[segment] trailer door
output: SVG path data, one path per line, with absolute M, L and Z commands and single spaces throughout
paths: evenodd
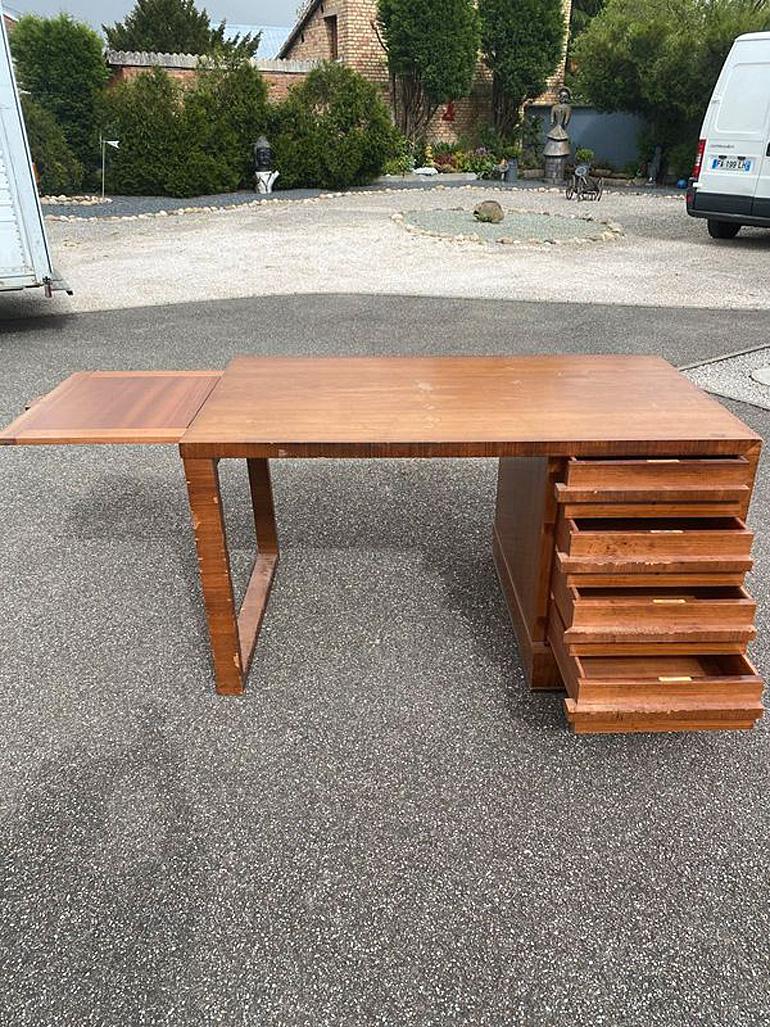
M 12 65 L 6 29 L 0 6 L 0 289 L 18 289 L 49 284 L 54 276 L 20 103 Z

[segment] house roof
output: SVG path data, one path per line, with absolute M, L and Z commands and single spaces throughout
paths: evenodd
M 280 58 L 284 57 L 293 44 L 297 36 L 300 34 L 308 20 L 320 5 L 323 0 L 307 0 L 301 9 L 297 20 L 280 49 L 277 56 Z
M 237 35 L 243 36 L 248 34 L 253 35 L 259 32 L 260 36 L 259 48 L 254 56 L 259 59 L 273 59 L 278 55 L 291 30 L 287 27 L 270 26 L 247 24 L 237 24 L 228 22 L 225 26 L 225 38 L 232 38 Z

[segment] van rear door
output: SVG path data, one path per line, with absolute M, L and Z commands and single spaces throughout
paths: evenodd
M 768 143 L 767 126 L 770 109 L 770 35 L 740 37 L 736 42 L 717 83 L 707 119 L 706 143 L 697 192 L 709 194 L 709 207 L 724 213 L 751 215 Z
M 770 219 L 770 105 L 769 103 L 767 120 L 764 139 L 765 143 L 765 152 L 759 168 L 759 174 L 755 193 L 752 213 L 754 217 Z M 766 78 L 768 91 L 770 95 L 770 64 L 768 64 Z

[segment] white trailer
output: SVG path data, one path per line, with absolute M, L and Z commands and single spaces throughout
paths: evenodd
M 48 295 L 55 289 L 71 290 L 53 268 L 19 96 L 12 64 L 5 22 L 0 3 L 0 32 L 2 39 L 0 50 L 0 291 L 17 290 L 34 287 L 43 287 Z

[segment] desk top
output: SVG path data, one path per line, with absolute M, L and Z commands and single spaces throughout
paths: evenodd
M 704 393 L 661 358 L 642 356 L 592 355 L 500 357 L 388 357 L 310 358 L 238 357 L 232 361 L 180 441 L 185 457 L 352 457 L 582 455 L 714 455 L 744 452 L 760 438 L 715 400 Z

